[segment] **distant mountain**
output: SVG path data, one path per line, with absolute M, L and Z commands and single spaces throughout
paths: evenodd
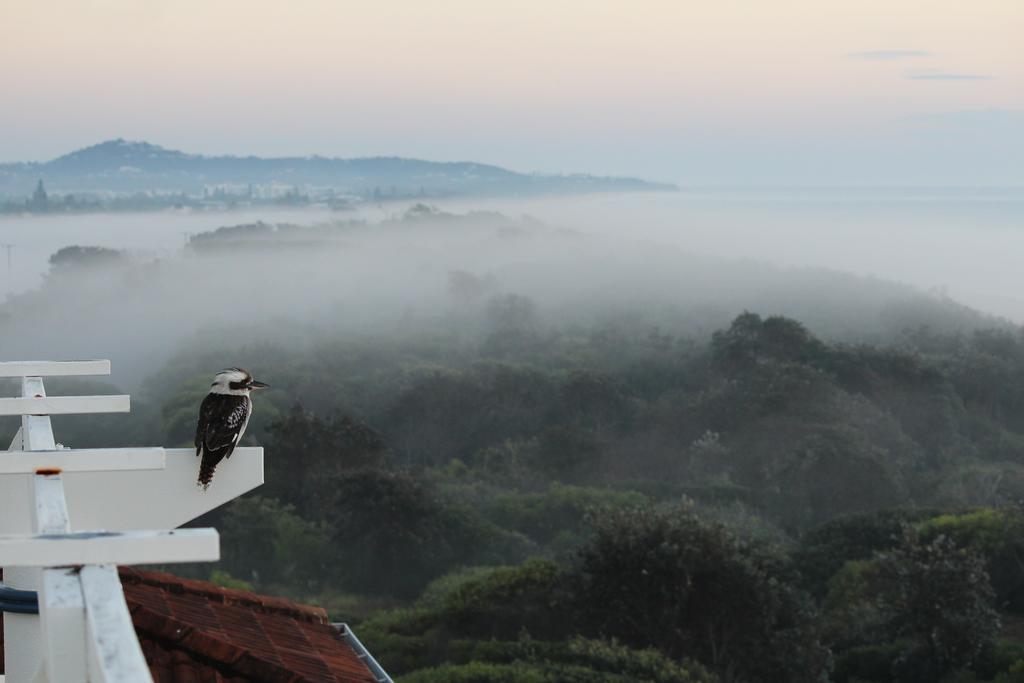
M 322 190 L 364 196 L 544 195 L 609 191 L 671 191 L 675 186 L 636 179 L 585 175 L 541 175 L 517 173 L 495 166 L 469 162 L 436 162 L 396 157 L 381 157 L 346 159 L 315 156 L 274 158 L 221 156 L 217 157 L 189 154 L 146 143 L 117 139 L 88 147 L 46 162 L 0 164 L 0 195 L 23 197 L 31 193 L 40 178 L 51 193 L 126 193 L 143 192 L 201 194 L 216 187 L 298 188 L 304 192 Z

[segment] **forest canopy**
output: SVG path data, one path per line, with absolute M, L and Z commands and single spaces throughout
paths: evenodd
M 222 529 L 224 551 L 214 579 L 325 605 L 335 619 L 352 622 L 381 661 L 402 680 L 891 681 L 1013 680 L 1024 667 L 1024 645 L 1014 634 L 1024 619 L 1024 511 L 1024 423 L 1021 418 L 1024 336 L 1004 328 L 952 335 L 913 329 L 886 346 L 824 342 L 795 319 L 743 313 L 702 343 L 653 329 L 597 326 L 550 333 L 539 328 L 523 302 L 510 301 L 495 310 L 495 329 L 452 354 L 447 339 L 339 340 L 299 351 L 263 345 L 240 349 L 238 356 L 275 387 L 260 398 L 247 439 L 267 448 L 267 485 L 197 522 Z M 53 418 L 59 433 L 74 445 L 110 445 L 114 432 L 126 443 L 188 443 L 207 358 L 182 353 L 148 380 L 132 417 Z M 54 389 L 87 388 L 82 381 L 66 380 Z M 209 566 L 189 570 L 208 579 Z M 90 392 L 114 389 L 93 381 Z
M 24 333 L 5 337 L 9 355 L 59 314 L 74 335 L 47 336 L 32 356 L 90 347 L 112 358 L 127 386 L 81 378 L 47 381 L 51 393 L 133 393 L 132 415 L 56 416 L 52 422 L 61 442 L 78 447 L 192 444 L 199 402 L 217 368 L 245 366 L 274 388 L 260 394 L 244 442 L 266 447 L 266 485 L 195 522 L 221 530 L 222 562 L 173 571 L 325 606 L 333 620 L 348 622 L 391 674 L 410 681 L 902 682 L 1016 681 L 1024 677 L 1024 429 L 1024 336 L 1018 328 L 940 297 L 833 273 L 761 269 L 639 250 L 613 253 L 612 244 L 485 211 L 454 216 L 423 205 L 379 223 L 245 224 L 194 237 L 180 254 L 154 263 L 105 248 L 71 247 L 55 254 L 43 285 L 3 304 L 0 324 Z M 717 299 L 694 288 L 714 282 L 731 285 Z M 257 300 L 263 316 L 223 303 Z M 385 275 L 370 265 L 386 255 L 396 268 Z M 743 310 L 740 300 L 763 304 L 773 315 Z

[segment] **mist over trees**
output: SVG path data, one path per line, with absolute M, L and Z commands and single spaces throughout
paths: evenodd
M 826 338 L 849 341 L 889 341 L 908 328 L 952 332 L 1007 325 L 942 297 L 895 283 L 819 269 L 785 269 L 756 263 L 697 256 L 673 247 L 626 242 L 490 212 L 450 214 L 419 204 L 404 214 L 378 222 L 343 220 L 309 226 L 263 222 L 233 226 L 191 237 L 183 252 L 155 256 L 125 252 L 105 268 L 77 269 L 74 278 L 48 277 L 44 287 L 11 296 L 0 312 L 3 351 L 10 357 L 102 356 L 112 359 L 116 380 L 131 389 L 186 345 L 192 353 L 231 338 L 256 339 L 293 348 L 314 346 L 320 339 L 382 335 L 401 340 L 447 336 L 451 348 L 486 335 L 496 356 L 516 338 L 543 353 L 549 338 L 596 325 L 612 330 L 640 326 L 703 341 L 746 308 L 791 316 Z M 98 253 L 86 243 L 53 256 L 51 275 L 71 256 Z M 55 319 L 76 332 L 73 337 L 49 334 Z
M 250 368 L 274 387 L 259 395 L 245 441 L 266 447 L 266 486 L 196 522 L 222 530 L 223 561 L 186 570 L 194 575 L 325 605 L 333 619 L 348 621 L 389 672 L 408 681 L 896 682 L 1018 680 L 1024 668 L 1024 533 L 1024 394 L 1024 334 L 1009 323 L 902 285 L 826 271 L 782 269 L 612 241 L 489 212 L 452 215 L 424 205 L 380 223 L 244 224 L 193 237 L 181 252 L 158 259 L 81 244 L 56 252 L 44 284 L 0 306 L 4 357 L 95 355 L 113 359 L 113 383 L 70 379 L 46 383 L 52 394 L 133 392 L 132 415 L 53 417 L 57 438 L 75 447 L 191 443 L 198 404 L 214 371 L 235 364 Z

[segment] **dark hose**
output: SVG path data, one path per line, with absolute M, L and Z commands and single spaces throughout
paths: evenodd
M 38 607 L 38 594 L 34 591 L 21 590 L 8 587 L 0 584 L 0 612 L 5 612 L 27 614 L 37 614 L 39 610 Z

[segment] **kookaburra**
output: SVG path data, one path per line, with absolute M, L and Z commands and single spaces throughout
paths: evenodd
M 210 391 L 201 403 L 195 439 L 196 455 L 202 457 L 197 482 L 205 490 L 212 480 L 215 469 L 221 460 L 230 456 L 243 435 L 252 412 L 251 391 L 267 387 L 263 382 L 255 381 L 247 370 L 237 368 L 228 368 L 216 374 Z

